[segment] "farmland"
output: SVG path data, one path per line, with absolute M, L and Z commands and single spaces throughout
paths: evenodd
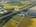
M 35 26 L 36 27 L 36 18 L 31 18 L 33 19 L 26 17 L 25 16 L 21 22 L 20 21 L 22 18 L 22 17 L 16 15 L 8 21 L 3 27 L 16 27 L 19 21 L 20 23 L 18 26 L 19 27 L 34 27 Z M 22 6 L 14 5 L 7 4 L 3 4 L 7 9 L 12 8 L 17 8 L 18 9 L 23 7 L 24 6 L 24 7 L 28 5 L 27 4 L 26 2 L 25 5 Z M 15 23 L 15 21 L 16 21 L 16 22 Z

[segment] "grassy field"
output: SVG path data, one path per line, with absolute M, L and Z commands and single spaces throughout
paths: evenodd
M 5 4 L 3 5 L 7 8 L 22 8 L 19 6 L 17 6 Z
M 25 17 L 23 19 L 18 26 L 19 27 L 36 27 L 36 18 L 31 18 L 33 19 Z M 7 22 L 3 27 L 16 27 L 18 23 L 17 23 L 13 21 L 11 20 Z M 17 22 L 18 22 L 19 18 L 22 18 L 18 16 L 15 16 L 12 18 L 17 19 L 18 19 Z
M 36 27 L 36 18 L 32 18 L 34 19 L 30 19 L 33 21 L 31 26 L 27 26 L 30 27 Z
M 18 26 L 19 27 L 36 27 L 36 18 L 32 18 L 32 19 L 25 17 Z
M 10 19 L 11 20 L 6 23 L 3 27 L 16 27 L 18 23 L 17 22 L 20 22 L 21 19 L 22 18 L 16 15 L 16 16 L 13 17 L 13 20 L 12 19 Z M 14 22 L 13 20 L 15 20 Z M 15 21 L 17 21 L 16 23 Z
M 17 23 L 11 20 L 7 22 L 3 27 L 16 27 Z
M 2 4 L 8 9 L 13 8 L 17 8 L 17 9 L 27 6 L 29 4 L 31 4 L 31 2 L 26 2 L 28 3 L 20 4 L 19 3 L 13 4 Z M 19 4 L 19 5 L 18 6 L 18 4 Z
M 23 6 L 14 5 L 6 4 L 2 4 L 8 9 L 13 8 L 17 8 L 17 9 L 22 7 Z

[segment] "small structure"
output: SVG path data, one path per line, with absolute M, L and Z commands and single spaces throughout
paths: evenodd
M 20 11 L 20 10 L 15 8 L 16 11 Z
M 23 18 L 25 16 L 24 12 L 21 12 L 17 14 L 19 16 Z
M 6 11 L 5 8 L 2 6 L 0 6 L 0 14 L 1 14 L 7 13 L 7 9 Z

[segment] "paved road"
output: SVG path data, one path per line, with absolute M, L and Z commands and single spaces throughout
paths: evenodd
M 31 4 L 25 7 L 26 7 L 21 9 L 20 11 L 24 11 L 25 9 L 28 9 L 36 5 L 36 2 L 34 2 Z M 10 13 L 10 14 L 0 17 L 1 20 L 2 18 L 9 16 L 15 13 Z M 17 12 L 14 12 L 17 13 Z M 18 12 L 19 12 L 19 11 Z
M 36 10 L 36 6 L 33 7 L 28 10 Z
M 23 11 L 24 9 L 28 9 L 35 6 L 36 5 L 36 1 L 30 4 L 24 8 L 20 9 Z
M 15 12 L 16 13 L 11 13 L 7 15 L 0 17 L 0 20 L 9 16 L 13 16 L 20 12 L 21 11 L 25 11 L 23 10 L 28 9 L 36 5 L 36 2 L 33 2 L 33 3 L 27 6 L 19 11 Z M 9 18 L 5 20 L 8 20 L 8 21 L 4 22 L 3 21 L 1 25 L 5 24 L 6 22 L 10 21 L 8 19 L 11 19 Z

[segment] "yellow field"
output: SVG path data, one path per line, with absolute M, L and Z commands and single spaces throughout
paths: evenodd
M 32 18 L 34 19 L 30 19 L 33 21 L 31 26 L 28 27 L 36 27 L 36 18 Z
M 9 9 L 10 8 L 17 8 L 17 9 L 22 7 L 23 6 L 12 5 L 7 4 L 3 4 L 5 7 Z
M 24 18 L 18 26 L 19 27 L 36 27 L 36 18 L 32 18 L 32 19 L 25 17 Z M 17 25 L 17 23 L 11 20 L 10 21 L 6 23 L 3 27 L 16 27 Z M 14 19 L 18 20 L 16 19 L 20 20 L 18 19 L 22 17 L 17 16 L 14 16 Z
M 11 20 L 10 21 L 6 23 L 3 27 L 16 27 L 17 23 L 16 23 Z
M 21 17 L 20 17 L 16 15 L 16 16 L 13 17 L 13 20 L 17 20 L 18 21 L 16 22 L 12 21 L 10 18 L 10 22 L 9 20 L 3 27 L 16 27 L 18 23 L 17 22 L 20 22 Z
M 26 18 L 28 19 L 23 19 L 19 25 L 17 26 L 20 27 L 36 27 L 36 18 L 30 19 Z

